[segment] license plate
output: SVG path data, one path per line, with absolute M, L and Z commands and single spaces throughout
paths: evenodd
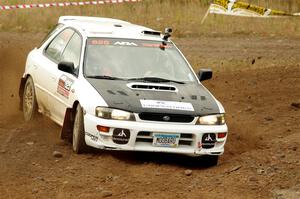
M 179 140 L 180 136 L 180 134 L 168 134 L 154 133 L 153 136 L 153 146 L 162 147 L 178 147 Z

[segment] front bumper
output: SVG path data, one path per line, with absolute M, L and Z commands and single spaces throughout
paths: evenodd
M 207 155 L 219 155 L 223 154 L 227 136 L 220 139 L 216 138 L 213 146 L 209 148 L 205 147 L 202 139 L 204 134 L 208 134 L 227 133 L 228 129 L 226 124 L 222 125 L 200 125 L 181 123 L 177 123 L 145 121 L 122 121 L 102 119 L 90 114 L 86 113 L 84 117 L 85 135 L 86 144 L 95 148 L 113 150 L 137 151 L 158 152 L 174 153 L 194 156 Z M 158 147 L 153 145 L 153 133 L 180 134 L 179 143 L 177 147 Z M 113 133 L 115 129 L 123 129 L 131 133 L 127 144 L 117 144 L 113 139 Z M 101 132 L 97 130 L 97 125 L 105 126 L 110 128 L 109 132 Z

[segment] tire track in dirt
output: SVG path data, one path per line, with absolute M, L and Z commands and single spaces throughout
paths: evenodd
M 9 143 L 9 141 L 10 143 L 12 139 L 19 130 L 17 129 L 12 129 L 14 130 L 10 130 L 8 133 L 8 137 L 7 135 L 6 138 L 4 142 L 1 146 L 0 151 L 0 153 L 4 153 L 5 152 L 7 147 Z M 0 129 L 1 134 L 3 134 L 2 131 L 3 133 L 4 129 Z

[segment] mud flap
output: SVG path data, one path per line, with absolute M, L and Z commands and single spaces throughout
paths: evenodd
M 19 110 L 21 110 L 22 112 L 23 108 L 23 99 L 24 89 L 27 78 L 22 77 L 20 82 L 19 91 L 19 96 L 20 100 L 19 105 Z
M 68 140 L 72 140 L 73 123 L 73 117 L 72 113 L 73 113 L 71 108 L 67 108 L 65 114 L 63 126 L 60 134 L 60 138 L 63 139 Z

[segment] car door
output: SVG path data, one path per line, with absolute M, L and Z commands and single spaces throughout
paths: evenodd
M 44 87 L 48 85 L 45 78 L 46 77 L 48 77 L 47 73 L 49 66 L 48 67 L 49 61 L 49 60 L 45 58 L 43 53 L 44 51 L 44 47 L 42 48 L 43 45 L 49 43 L 49 38 L 50 38 L 60 32 L 60 29 L 64 26 L 61 24 L 57 24 L 42 41 L 39 48 L 36 48 L 30 52 L 30 56 L 28 56 L 26 65 L 27 65 L 34 80 L 36 96 L 40 111 L 45 114 L 49 113 L 48 109 L 48 98 L 47 89 Z M 52 64 L 51 62 L 50 65 Z
M 51 92 L 52 92 L 49 96 L 49 103 L 54 107 L 50 110 L 54 111 L 51 113 L 62 123 L 64 118 L 66 108 L 73 105 L 73 96 L 74 89 L 72 90 L 74 84 L 77 79 L 79 69 L 80 59 L 82 47 L 82 37 L 76 32 L 74 32 L 63 52 L 60 58 L 60 62 L 70 62 L 74 64 L 74 74 L 72 74 L 58 70 L 55 74 L 56 84 L 51 86 Z
M 39 77 L 40 86 L 46 91 L 47 95 L 46 114 L 52 119 L 61 125 L 61 120 L 56 112 L 56 108 L 53 102 L 53 98 L 57 97 L 55 95 L 52 88 L 57 88 L 58 77 L 60 73 L 58 69 L 58 64 L 61 60 L 62 54 L 73 35 L 74 34 L 74 30 L 70 28 L 67 28 L 58 33 L 56 37 L 47 45 L 43 52 L 43 56 L 41 56 L 40 64 L 43 64 L 39 68 Z

